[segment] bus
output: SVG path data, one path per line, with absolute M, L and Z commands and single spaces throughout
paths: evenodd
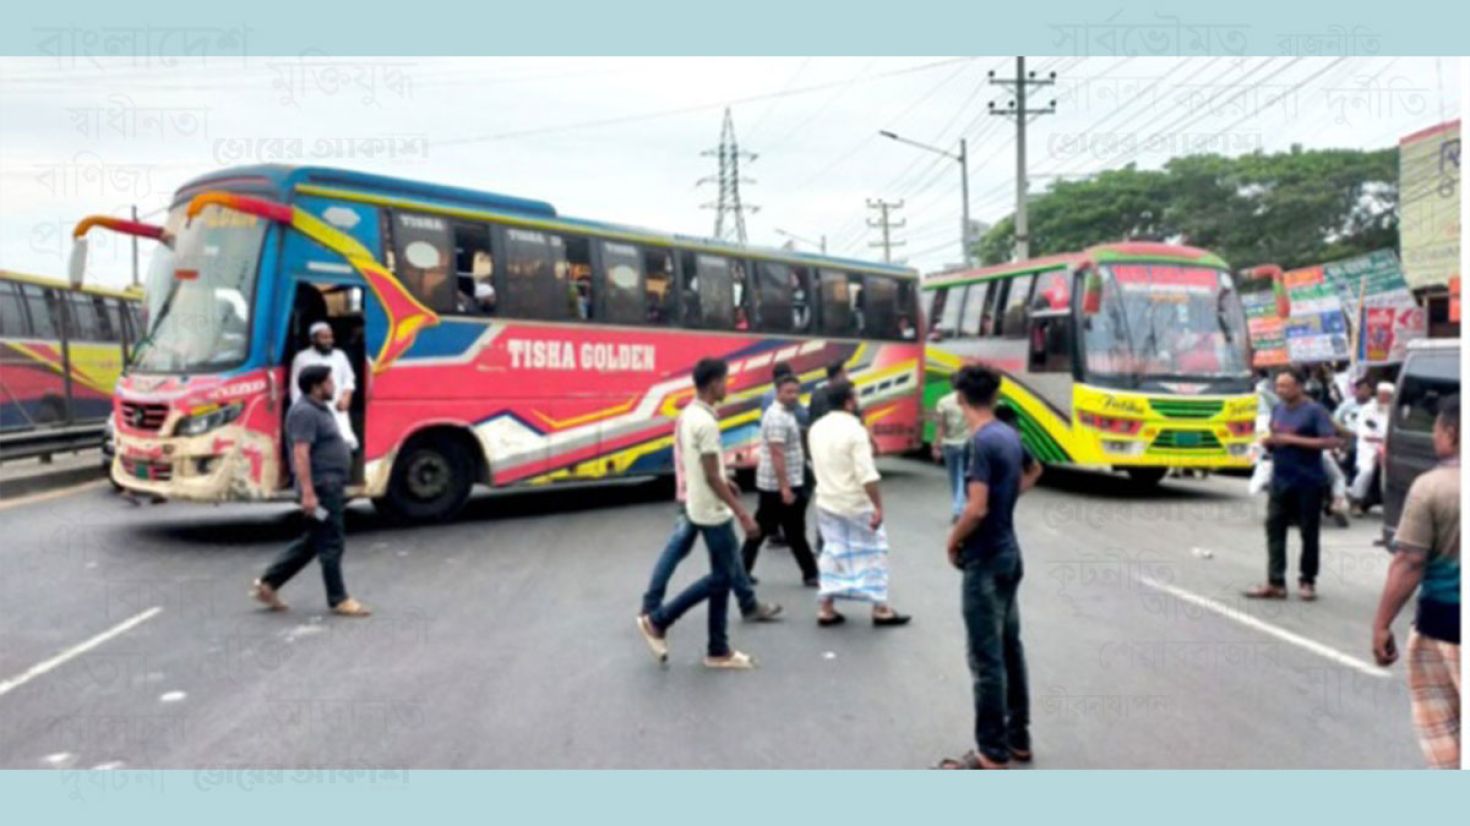
M 1083 251 L 976 269 L 942 272 L 926 276 L 922 285 L 931 320 L 926 353 L 925 406 L 929 420 L 936 401 L 949 391 L 949 377 L 965 362 L 982 362 L 1002 372 L 1002 403 L 1013 410 L 1026 448 L 1042 462 L 1121 470 L 1143 486 L 1157 484 L 1171 468 L 1247 468 L 1255 430 L 1256 400 L 1252 393 L 1246 326 L 1236 286 L 1225 262 L 1206 250 L 1158 243 L 1131 242 L 1096 246 Z
M 112 410 L 112 394 L 140 326 L 138 293 L 97 287 L 74 288 L 65 281 L 0 269 L 0 459 L 8 460 L 99 446 L 104 425 Z
M 844 361 L 857 387 L 867 423 L 881 452 L 918 448 L 922 362 L 917 273 L 902 267 L 743 246 L 565 217 L 546 202 L 330 168 L 265 165 L 228 169 L 190 181 L 177 191 L 164 225 L 99 224 L 104 228 L 158 239 L 144 289 L 151 325 L 117 391 L 116 483 L 137 492 L 198 502 L 281 499 L 292 493 L 282 440 L 289 365 L 315 322 L 327 321 L 359 377 L 349 416 L 362 441 L 348 494 L 370 498 L 391 517 L 416 520 L 446 519 L 462 506 L 473 485 L 532 485 L 672 473 L 673 419 L 692 396 L 691 368 L 703 356 L 723 357 L 730 365 L 730 395 L 721 412 L 725 448 L 736 466 L 754 463 L 761 403 L 776 362 L 790 362 L 809 397 L 832 362 Z M 84 272 L 86 221 L 77 230 L 73 269 Z

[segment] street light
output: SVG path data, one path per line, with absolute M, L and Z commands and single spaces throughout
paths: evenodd
M 780 228 L 775 228 L 774 231 L 777 234 L 797 242 L 804 243 L 814 247 L 818 247 L 824 256 L 827 252 L 827 238 L 825 234 L 820 236 L 820 242 L 815 242 Z
M 879 134 L 883 137 L 937 154 L 958 162 L 961 171 L 962 217 L 962 231 L 961 235 L 962 251 L 962 261 L 967 265 L 971 262 L 970 237 L 971 227 L 969 209 L 967 157 L 967 141 L 962 137 L 959 142 L 959 150 L 957 154 L 944 149 L 902 137 L 889 130 L 880 130 Z

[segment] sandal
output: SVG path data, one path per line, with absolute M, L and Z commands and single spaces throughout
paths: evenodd
M 351 597 L 338 604 L 332 608 L 333 612 L 339 615 L 350 617 L 366 617 L 371 615 L 371 610 L 366 606 Z
M 705 667 L 713 669 L 748 670 L 755 668 L 756 663 L 754 658 L 740 651 L 732 651 L 728 656 L 719 658 L 706 656 L 703 663 Z
M 268 607 L 272 611 L 284 611 L 288 609 L 288 605 L 280 599 L 274 588 L 260 579 L 255 579 L 248 595 Z
M 1020 749 L 1010 746 L 1009 751 L 1012 759 L 1024 763 L 1028 763 L 1032 761 L 1034 756 L 1032 751 L 1028 749 Z
M 827 627 L 839 625 L 845 623 L 846 619 L 845 615 L 839 613 L 835 613 L 830 616 L 818 616 L 817 620 L 818 626 Z
M 949 770 L 1004 770 L 1009 768 L 1007 763 L 994 761 L 973 750 L 966 752 L 961 758 L 945 758 L 935 765 L 934 769 Z
M 1241 593 L 1243 596 L 1250 599 L 1269 599 L 1282 600 L 1288 597 L 1287 589 L 1283 586 L 1268 583 L 1256 586 Z
M 1307 601 L 1315 601 L 1317 597 L 1314 584 L 1312 583 L 1303 582 L 1299 584 L 1298 592 L 1300 600 Z
M 636 618 L 637 627 L 648 646 L 656 661 L 662 664 L 668 662 L 669 650 L 666 638 L 659 635 L 651 619 L 646 613 Z
M 905 625 L 911 621 L 912 617 L 908 615 L 901 614 L 891 610 L 888 614 L 880 615 L 874 615 L 872 618 L 872 624 L 877 627 L 889 627 Z

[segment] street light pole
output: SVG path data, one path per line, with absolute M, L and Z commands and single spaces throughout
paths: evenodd
M 962 222 L 961 240 L 962 250 L 962 262 L 967 266 L 972 262 L 971 249 L 969 210 L 968 163 L 967 141 L 963 138 L 960 139 L 958 154 L 947 150 L 902 137 L 889 130 L 880 130 L 879 134 L 883 137 L 937 154 L 958 162 L 961 170 Z

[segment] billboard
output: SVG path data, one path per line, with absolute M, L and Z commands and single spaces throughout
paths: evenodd
M 1399 148 L 1399 171 L 1400 247 L 1404 273 L 1410 288 L 1445 287 L 1459 275 L 1460 250 L 1459 241 L 1461 223 L 1459 193 L 1460 163 L 1460 121 L 1453 120 L 1401 138 Z

